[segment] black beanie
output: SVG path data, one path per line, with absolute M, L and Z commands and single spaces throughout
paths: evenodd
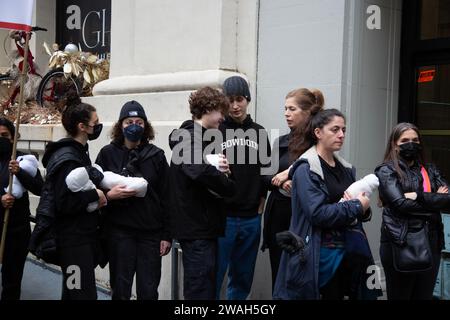
M 146 121 L 147 121 L 147 118 L 144 110 L 141 104 L 136 101 L 132 100 L 125 103 L 122 108 L 120 112 L 119 122 L 126 118 L 131 117 L 139 117 Z
M 251 98 L 249 89 L 247 81 L 243 78 L 239 76 L 233 76 L 226 79 L 223 84 L 223 91 L 226 96 L 242 96 L 246 98 L 249 103 L 251 99 Z

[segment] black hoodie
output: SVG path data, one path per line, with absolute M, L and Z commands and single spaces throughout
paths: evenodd
M 234 182 L 210 164 L 205 163 L 202 154 L 209 142 L 202 139 L 202 135 L 206 129 L 189 119 L 183 123 L 179 129 L 173 131 L 169 138 L 169 144 L 173 152 L 170 168 L 171 202 L 171 224 L 174 238 L 181 240 L 206 239 L 213 239 L 224 235 L 226 220 L 222 196 L 232 196 L 235 190 Z M 199 164 L 188 160 L 195 159 L 197 151 L 200 158 Z M 190 158 L 182 161 L 177 161 L 183 156 Z M 183 139 L 177 138 L 181 133 Z
M 230 165 L 232 176 L 236 183 L 236 192 L 234 196 L 225 199 L 227 215 L 234 217 L 251 217 L 257 215 L 261 197 L 265 198 L 267 193 L 267 188 L 263 183 L 261 172 L 261 168 L 270 164 L 270 144 L 268 138 L 267 133 L 263 127 L 252 120 L 251 116 L 247 115 L 246 119 L 241 123 L 235 122 L 231 117 L 227 117 L 220 127 L 223 135 L 224 142 L 222 146 L 223 153 L 227 155 Z M 263 163 L 261 156 L 267 156 L 267 163 Z M 263 151 L 262 147 L 266 148 Z M 240 159 L 245 161 L 239 161 Z
M 135 149 L 128 149 L 122 144 L 113 141 L 108 145 L 102 148 L 95 162 L 101 166 L 104 171 L 109 171 L 126 176 L 139 176 L 144 178 L 148 183 L 147 192 L 145 197 L 134 197 L 123 199 L 109 201 L 107 206 L 100 210 L 105 213 L 104 219 L 106 224 L 111 224 L 117 227 L 123 227 L 134 230 L 151 231 L 147 233 L 156 239 L 170 241 L 169 228 L 169 188 L 168 179 L 169 167 L 163 150 L 152 144 L 146 143 L 142 143 Z
M 47 170 L 46 183 L 51 183 L 52 185 L 55 198 L 55 225 L 57 241 L 60 247 L 81 245 L 87 243 L 92 243 L 96 241 L 96 233 L 98 226 L 98 211 L 88 212 L 87 209 L 88 204 L 100 200 L 96 190 L 73 192 L 69 190 L 65 181 L 68 174 L 74 169 L 80 167 L 90 166 L 91 163 L 88 152 L 88 145 L 83 146 L 82 144 L 71 138 L 65 138 L 55 142 L 49 143 L 46 148 L 42 163 Z

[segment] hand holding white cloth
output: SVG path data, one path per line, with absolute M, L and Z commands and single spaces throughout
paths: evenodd
M 92 166 L 103 173 L 103 179 L 100 183 L 100 187 L 104 189 L 111 189 L 117 185 L 124 185 L 128 189 L 137 191 L 136 197 L 145 197 L 148 183 L 144 178 L 136 177 L 127 177 L 108 171 L 104 172 L 100 166 L 95 164 Z M 68 187 L 72 192 L 86 191 L 96 189 L 95 184 L 90 180 L 89 175 L 85 167 L 80 167 L 71 171 L 65 180 Z M 93 202 L 88 205 L 87 210 L 89 212 L 95 211 L 98 207 L 98 202 Z
M 370 175 L 367 175 L 361 179 L 353 183 L 347 188 L 346 192 L 353 198 L 357 197 L 360 193 L 364 192 L 366 197 L 370 197 L 373 192 L 379 185 L 379 181 L 377 177 L 373 174 L 368 174 Z M 342 198 L 341 201 L 343 201 Z
M 92 165 L 104 174 L 104 178 L 99 185 L 104 189 L 111 189 L 117 185 L 122 185 L 127 187 L 127 189 L 133 190 L 137 192 L 136 197 L 145 197 L 147 190 L 148 182 L 144 178 L 138 177 L 126 177 L 115 173 L 110 171 L 103 171 L 101 167 L 96 164 Z
M 20 168 L 29 174 L 33 177 L 35 177 L 37 173 L 39 163 L 38 162 L 38 161 L 34 155 L 23 155 L 25 156 L 20 156 L 16 158 L 19 163 Z M 22 185 L 19 180 L 16 176 L 14 176 L 13 181 L 12 196 L 14 196 L 14 198 L 18 199 L 22 197 L 24 192 L 25 192 L 25 188 Z M 8 190 L 8 188 L 5 188 L 6 193 Z

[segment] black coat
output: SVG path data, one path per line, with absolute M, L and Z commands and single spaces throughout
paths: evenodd
M 126 176 L 139 176 L 144 178 L 148 183 L 147 192 L 144 198 L 134 197 L 123 199 L 109 201 L 106 207 L 102 208 L 101 212 L 105 214 L 103 218 L 105 223 L 120 227 L 135 230 L 149 231 L 149 235 L 153 236 L 155 239 L 170 241 L 169 228 L 169 195 L 170 191 L 169 186 L 169 167 L 163 150 L 152 144 L 147 143 L 143 143 L 133 150 L 128 149 L 122 144 L 114 142 L 102 148 L 95 162 L 101 166 L 104 171 L 109 171 Z M 133 168 L 128 167 L 132 164 Z
M 88 152 L 88 145 L 84 146 L 73 139 L 69 138 L 64 138 L 47 146 L 43 159 L 43 165 L 47 169 L 46 182 L 51 185 L 54 198 L 55 214 L 55 229 L 58 246 L 62 247 L 78 245 L 96 242 L 99 217 L 99 211 L 88 212 L 87 207 L 89 203 L 97 201 L 99 198 L 96 190 L 73 192 L 69 190 L 65 181 L 68 174 L 74 169 L 80 167 L 90 167 L 91 163 Z M 41 210 L 46 211 L 46 203 L 40 204 Z
M 271 227 L 276 221 L 280 218 L 271 214 L 278 208 L 285 210 L 287 215 L 291 216 L 292 207 L 291 204 L 291 198 L 280 193 L 279 188 L 275 187 L 271 182 L 272 178 L 277 174 L 284 171 L 289 168 L 290 164 L 288 148 L 289 142 L 290 134 L 282 135 L 275 141 L 273 150 L 272 151 L 272 164 L 276 161 L 278 161 L 278 169 L 276 174 L 263 176 L 263 182 L 265 187 L 271 192 L 267 200 L 264 215 L 263 243 L 261 249 L 263 250 L 272 245 L 276 245 L 273 241 L 274 234 Z M 287 224 L 285 230 L 289 230 L 289 224 Z
M 379 189 L 380 199 L 383 205 L 382 241 L 391 241 L 400 244 L 404 242 L 408 230 L 408 226 L 417 225 L 419 220 L 424 220 L 428 221 L 431 228 L 435 228 L 441 231 L 441 244 L 443 244 L 442 232 L 443 228 L 441 220 L 440 210 L 450 210 L 450 194 L 437 194 L 436 192 L 440 186 L 449 186 L 434 164 L 425 166 L 429 176 L 431 185 L 432 193 L 424 193 L 423 188 L 423 179 L 420 171 L 420 167 L 416 162 L 411 168 L 401 161 L 399 163 L 400 169 L 405 173 L 405 178 L 401 179 L 397 173 L 392 163 L 386 163 L 379 166 L 375 169 L 375 173 L 379 179 L 380 184 Z M 404 194 L 409 192 L 416 192 L 418 196 L 416 200 L 406 199 Z
M 29 197 L 28 192 L 24 192 L 22 197 L 15 200 L 13 207 L 10 210 L 8 228 L 11 229 L 23 227 L 29 227 L 30 219 Z M 24 170 L 20 170 L 16 176 L 24 188 L 34 194 L 40 196 L 43 184 L 43 180 L 39 170 L 34 178 Z M 8 188 L 9 176 L 9 169 L 8 169 L 11 156 L 10 155 L 0 159 L 0 197 L 6 194 L 5 188 Z M 3 223 L 5 208 L 0 204 L 0 218 Z M 25 155 L 20 152 L 17 152 L 17 156 Z
M 224 235 L 226 216 L 222 196 L 232 196 L 235 191 L 235 186 L 234 182 L 211 165 L 206 163 L 202 157 L 203 152 L 208 143 L 201 138 L 206 129 L 191 120 L 184 122 L 179 129 L 173 131 L 169 138 L 169 143 L 172 149 L 172 159 L 169 172 L 171 191 L 171 222 L 173 237 L 180 240 L 199 239 L 213 239 Z M 199 162 L 192 161 L 198 156 Z M 182 157 L 184 161 L 177 161 Z

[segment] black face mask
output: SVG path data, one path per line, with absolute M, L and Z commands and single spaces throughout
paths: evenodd
M 12 148 L 12 144 L 9 138 L 4 137 L 0 137 L 0 157 L 2 158 L 7 157 L 11 155 Z
M 136 124 L 132 124 L 123 129 L 123 133 L 125 138 L 132 142 L 138 142 L 141 138 L 144 132 L 144 128 Z
M 422 146 L 418 143 L 413 142 L 410 142 L 399 145 L 399 153 L 402 158 L 407 161 L 412 161 L 418 159 L 421 149 L 422 151 Z
M 98 138 L 102 131 L 103 125 L 104 124 L 97 124 L 93 126 L 93 132 L 92 134 L 88 134 L 88 140 L 94 140 Z

